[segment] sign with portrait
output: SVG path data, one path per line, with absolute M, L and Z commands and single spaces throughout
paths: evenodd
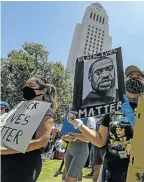
M 124 80 L 124 75 L 122 57 L 121 48 L 117 48 L 112 50 L 100 53 L 87 56 L 85 56 L 77 58 L 76 64 L 75 75 L 74 85 L 73 104 L 74 108 L 79 112 L 79 117 L 83 118 L 84 117 L 89 117 L 101 115 L 111 113 L 119 110 L 121 107 L 122 102 L 123 98 L 123 94 L 125 93 Z
M 4 118 L 0 120 L 1 124 L 0 131 L 1 136 L 1 140 L 2 146 L 5 146 L 11 148 L 20 152 L 25 153 L 26 150 L 33 135 L 40 124 L 47 111 L 51 104 L 46 102 L 40 101 L 22 101 L 4 117 Z

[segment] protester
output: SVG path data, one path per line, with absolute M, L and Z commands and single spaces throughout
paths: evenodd
M 87 175 L 85 176 L 88 177 L 93 177 L 93 182 L 97 182 L 100 172 L 100 171 L 102 167 L 103 157 L 105 153 L 105 146 L 100 148 L 94 145 L 92 145 L 91 150 L 91 155 L 92 171 Z M 102 117 L 98 118 L 96 120 L 96 131 L 100 130 L 99 129 L 99 127 L 101 123 L 102 119 L 101 119 Z
M 53 121 L 53 111 L 54 113 L 57 107 L 56 96 L 56 90 L 54 86 L 47 84 L 38 77 L 34 77 L 27 80 L 25 85 L 23 89 L 23 96 L 25 100 L 27 100 L 48 101 L 52 103 L 52 109 L 50 108 L 49 107 L 41 123 L 32 138 L 27 149 L 25 154 L 20 153 L 17 151 L 7 147 L 1 147 L 1 181 L 4 182 L 36 182 L 40 174 L 42 166 L 42 162 L 40 148 L 45 146 L 48 142 L 50 135 L 52 127 Z
M 61 159 L 64 154 L 65 151 L 65 149 L 63 148 L 63 146 L 62 146 L 62 138 L 61 138 L 61 134 L 59 133 L 59 135 L 58 138 L 56 139 L 56 141 L 55 141 L 55 150 L 56 150 L 56 153 L 55 154 L 56 154 L 56 157 L 57 159 Z M 60 155 L 60 156 L 59 155 Z M 59 156 L 59 157 L 58 157 Z
M 105 146 L 100 148 L 94 145 L 92 145 L 93 149 L 93 153 L 92 164 L 92 170 L 93 182 L 97 182 L 99 177 L 100 171 L 102 168 L 103 158 L 105 154 Z M 96 131 L 98 131 L 102 120 L 101 118 L 98 119 L 97 117 L 96 126 Z
M 88 146 L 89 148 L 89 153 L 88 158 L 85 164 L 84 168 L 86 168 L 90 167 L 91 153 L 92 144 L 89 142 Z M 91 173 L 90 176 L 92 176 Z M 88 176 L 89 176 L 89 175 L 88 174 Z
M 64 158 L 63 158 L 59 168 L 54 175 L 54 177 L 56 177 L 60 174 L 63 174 L 62 178 L 64 178 L 64 179 L 61 180 L 65 180 L 65 174 L 65 170 L 62 171 L 62 169 L 64 165 Z M 65 150 L 64 153 L 66 153 L 67 148 L 68 144 L 69 143 L 63 140 L 62 141 L 62 145 Z
M 65 182 L 77 182 L 78 178 L 79 177 L 82 170 L 87 160 L 89 152 L 88 143 L 85 137 L 81 134 L 71 133 L 72 134 L 68 134 L 63 137 L 64 140 L 69 141 L 68 147 L 66 152 L 64 161 L 65 163 L 65 171 L 66 175 Z M 91 130 L 95 130 L 96 126 L 95 123 L 95 119 L 91 117 L 87 119 L 87 127 Z
M 104 146 L 107 141 L 106 149 L 106 153 L 104 159 L 104 168 L 106 171 L 105 175 L 102 176 L 102 182 L 126 182 L 127 173 L 129 162 L 130 156 L 130 152 L 131 140 L 133 136 L 133 127 L 135 123 L 135 115 L 134 113 L 137 106 L 138 99 L 141 94 L 144 93 L 144 75 L 140 69 L 133 65 L 128 67 L 125 71 L 126 77 L 126 91 L 127 97 L 125 94 L 124 97 L 125 102 L 122 105 L 121 111 L 110 114 L 104 116 L 98 132 L 95 132 L 89 129 L 87 126 L 83 125 L 83 122 L 79 119 L 75 119 L 79 117 L 77 117 L 75 112 L 69 112 L 68 117 L 68 121 L 73 124 L 75 128 L 78 128 L 88 141 L 99 147 Z
M 0 102 L 0 115 L 1 113 L 0 119 L 2 119 L 6 114 L 7 116 L 7 112 L 9 111 L 9 104 L 6 102 L 2 102 L 4 101 Z

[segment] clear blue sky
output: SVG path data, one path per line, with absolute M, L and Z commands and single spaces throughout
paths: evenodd
M 61 61 L 66 64 L 73 35 L 76 23 L 81 23 L 86 8 L 89 4 L 89 2 L 80 2 L 75 2 L 2 2 L 1 9 L 2 7 L 2 56 L 6 57 L 8 52 L 14 49 L 20 49 L 22 44 L 26 41 L 31 42 L 41 43 L 46 46 L 50 53 L 49 60 Z M 122 46 L 124 67 L 131 64 L 134 64 L 144 69 L 144 58 L 141 53 L 144 53 L 144 2 L 103 2 L 102 0 L 101 4 L 107 11 L 109 16 L 110 34 L 112 37 L 112 44 L 113 48 Z

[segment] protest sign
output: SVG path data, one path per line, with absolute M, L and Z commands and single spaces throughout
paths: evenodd
M 71 132 L 73 133 L 77 133 L 80 134 L 81 133 L 79 129 L 75 129 L 73 125 L 68 122 L 67 118 L 68 112 L 67 112 L 65 117 L 63 121 L 63 124 L 62 128 L 61 133 L 62 136 L 67 134 Z M 87 118 L 82 118 L 80 119 L 84 122 L 82 123 L 86 125 L 87 123 Z
M 125 93 L 124 80 L 124 75 L 122 57 L 121 48 L 117 48 L 112 50 L 100 53 L 87 56 L 82 56 L 84 57 L 77 58 L 76 64 L 75 75 L 74 85 L 73 102 L 73 107 L 77 111 L 78 111 L 80 119 L 81 118 L 90 117 L 107 114 L 110 113 L 120 110 L 123 98 L 123 94 Z
M 0 129 L 1 139 L 2 145 L 4 145 L 8 147 L 16 150 L 20 152 L 25 153 L 26 150 L 33 135 L 40 124 L 47 111 L 51 104 L 52 103 L 49 103 L 41 101 L 22 101 L 4 117 L 1 121 L 1 125 Z

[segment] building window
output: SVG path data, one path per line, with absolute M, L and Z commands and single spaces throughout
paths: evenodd
M 87 42 L 88 42 L 87 38 L 86 41 Z
M 96 55 L 98 52 L 99 51 L 96 51 Z
M 91 51 L 94 53 L 94 50 Z
M 93 36 L 96 37 L 96 36 L 97 35 Z
M 95 20 L 95 18 L 96 14 L 94 12 L 93 20 Z
M 103 40 L 103 38 L 100 39 Z
M 94 26 L 91 27 L 94 29 Z
M 102 47 L 102 45 L 99 46 Z
M 89 32 L 86 33 L 89 35 Z
M 96 41 L 99 42 L 99 40 Z
M 97 43 L 97 46 L 99 46 L 99 43 Z
M 94 32 L 93 29 L 92 32 Z
M 97 49 L 98 51 L 98 46 Z
M 99 17 L 99 15 L 97 15 L 96 21 L 98 21 Z
M 88 47 L 85 47 L 85 51 L 87 48 Z
M 101 44 L 103 44 L 103 41 L 101 41 Z
M 92 17 L 93 13 L 91 11 L 90 15 L 90 19 L 92 19 Z
M 99 23 L 101 23 L 101 21 L 102 17 L 100 15 Z
M 90 51 L 90 49 L 87 50 Z
M 85 43 L 85 46 L 87 46 L 87 43 Z
M 103 32 L 104 34 L 104 29 Z
M 101 31 L 101 29 L 98 30 Z
M 102 24 L 104 24 L 105 18 L 103 16 Z
M 89 42 L 92 43 L 92 41 Z
M 95 46 L 92 47 L 95 48 Z
M 101 33 L 98 34 L 101 35 Z
M 93 42 L 93 45 L 95 45 L 95 42 Z
M 100 38 L 100 36 L 97 37 Z
M 94 40 L 95 41 L 96 41 L 95 37 Z
M 90 28 L 88 28 L 88 31 L 90 31 Z
M 104 34 L 101 35 L 104 36 Z
M 91 45 L 88 46 L 91 47 Z
M 91 25 L 88 26 L 91 27 Z
M 88 51 L 87 55 L 90 55 Z
M 92 36 L 90 39 L 92 40 Z
M 86 37 L 89 38 L 89 36 Z
M 84 51 L 84 54 L 86 54 L 86 51 Z
M 97 27 L 96 30 L 98 30 Z
M 91 35 L 92 36 L 93 36 L 92 32 Z
M 102 51 L 102 49 L 99 50 Z
M 95 34 L 97 34 L 97 31 L 95 31 Z

